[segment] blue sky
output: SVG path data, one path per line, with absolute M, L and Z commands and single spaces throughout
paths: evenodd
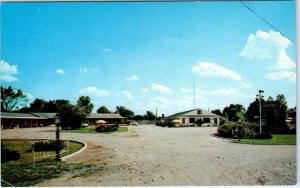
M 140 114 L 144 114 L 146 110 L 154 111 L 158 107 L 158 113 L 169 114 L 194 107 L 193 87 L 195 83 L 196 107 L 207 109 L 222 108 L 231 103 L 240 103 L 247 107 L 254 98 L 259 88 L 265 90 L 265 96 L 275 96 L 280 93 L 285 94 L 289 106 L 296 105 L 296 52 L 295 44 L 283 35 L 295 41 L 296 36 L 295 23 L 295 2 L 246 2 L 247 5 L 278 28 L 284 35 L 276 31 L 255 16 L 238 2 L 190 2 L 188 3 L 1 3 L 1 85 L 23 89 L 31 98 L 56 99 L 68 99 L 75 102 L 80 95 L 90 95 L 95 106 L 94 111 L 103 104 L 113 111 L 116 105 L 123 105 Z

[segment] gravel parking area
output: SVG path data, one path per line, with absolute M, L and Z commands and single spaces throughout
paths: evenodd
M 72 162 L 99 163 L 104 164 L 104 170 L 100 173 L 94 174 L 84 177 L 72 177 L 71 174 L 66 174 L 59 178 L 48 180 L 37 185 L 40 186 L 112 186 L 139 185 L 143 186 L 154 185 L 265 185 L 290 185 L 296 183 L 296 146 L 274 145 L 248 145 L 232 143 L 228 140 L 209 136 L 217 129 L 209 127 L 169 128 L 159 127 L 152 125 L 141 125 L 143 126 L 129 127 L 129 132 L 123 132 L 106 134 L 61 133 L 62 139 L 71 139 L 85 142 L 89 145 L 86 150 L 66 161 Z M 7 130 L 2 130 L 1 134 L 3 138 L 55 138 L 54 128 L 48 127 L 46 128 L 34 128 Z

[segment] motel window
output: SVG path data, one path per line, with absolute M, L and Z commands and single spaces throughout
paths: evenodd
M 195 118 L 189 118 L 189 123 L 195 123 Z

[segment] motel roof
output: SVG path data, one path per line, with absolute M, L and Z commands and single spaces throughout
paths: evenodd
M 219 117 L 219 116 L 213 113 L 206 110 L 204 110 L 200 108 L 198 108 L 190 110 L 177 113 L 174 114 L 169 116 L 169 118 L 177 117 L 181 116 L 182 117 L 193 117 L 191 116 L 198 117 Z M 198 110 L 200 110 L 200 114 L 198 114 Z
M 54 118 L 54 117 L 56 113 L 24 113 L 8 112 L 1 112 L 1 118 L 6 119 L 49 119 Z
M 116 113 L 90 113 L 88 117 L 86 118 L 89 119 L 122 119 L 125 118 L 120 115 L 121 114 Z

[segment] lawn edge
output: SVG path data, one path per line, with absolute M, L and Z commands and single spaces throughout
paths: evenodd
M 82 152 L 87 148 L 87 144 L 84 142 L 82 142 L 74 140 L 70 140 L 70 141 L 80 143 L 84 145 L 81 149 L 69 155 L 63 157 L 59 159 L 61 159 L 61 161 L 65 161 L 70 158 Z

